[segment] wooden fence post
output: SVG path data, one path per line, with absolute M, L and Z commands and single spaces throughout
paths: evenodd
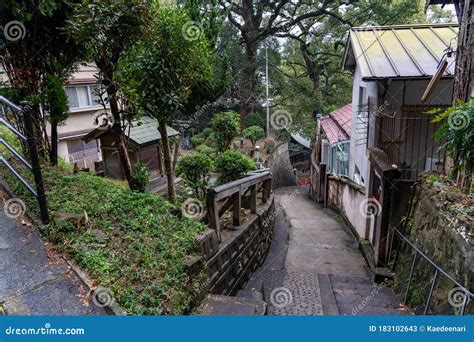
M 251 191 L 250 198 L 250 209 L 252 214 L 255 214 L 257 211 L 257 185 L 255 184 L 250 187 Z
M 241 208 L 241 196 L 240 192 L 236 192 L 233 196 L 232 194 L 233 204 L 233 225 L 236 226 L 240 226 L 241 222 L 240 212 Z

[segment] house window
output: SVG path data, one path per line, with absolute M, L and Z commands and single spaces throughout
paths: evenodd
M 100 86 L 95 84 L 90 85 L 66 86 L 65 90 L 68 97 L 69 108 L 73 109 L 93 107 L 101 105 L 99 93 Z
M 348 176 L 349 172 L 349 150 L 350 142 L 345 140 L 344 142 L 340 142 L 330 145 L 329 150 L 328 163 L 328 167 L 329 173 L 336 175 L 344 176 Z
M 367 111 L 365 107 L 366 107 L 366 102 L 365 104 L 366 98 L 366 88 L 361 86 L 359 88 L 358 108 L 358 115 L 360 116 L 362 112 L 366 112 Z

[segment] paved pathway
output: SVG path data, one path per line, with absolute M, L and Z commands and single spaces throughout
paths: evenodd
M 268 315 L 348 315 L 357 314 L 388 315 L 406 314 L 390 289 L 374 283 L 372 274 L 358 248 L 358 242 L 351 232 L 336 216 L 331 210 L 321 208 L 308 198 L 306 188 L 296 187 L 278 189 L 275 193 L 278 213 L 275 232 L 270 252 L 264 264 L 253 276 L 245 288 L 238 296 L 259 298 L 259 294 L 268 304 Z
M 0 202 L 0 315 L 101 315 L 106 314 L 104 310 L 91 304 L 85 305 L 83 300 L 88 291 L 77 276 L 60 256 L 56 255 L 47 244 L 43 242 L 38 232 L 34 229 L 20 224 L 15 220 L 6 216 L 3 209 L 3 203 Z

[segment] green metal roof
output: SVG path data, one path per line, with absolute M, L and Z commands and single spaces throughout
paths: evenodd
M 144 116 L 139 119 L 132 121 L 130 129 L 126 128 L 124 132 L 125 136 L 129 137 L 129 139 L 133 140 L 136 144 L 141 145 L 162 139 L 158 129 L 158 120 L 148 116 Z M 167 132 L 168 136 L 174 136 L 180 133 L 167 125 Z
M 158 121 L 150 116 L 142 116 L 141 118 L 133 120 L 130 126 L 127 126 L 123 132 L 126 137 L 136 144 L 140 146 L 141 145 L 148 144 L 160 140 L 161 136 L 158 130 Z M 89 142 L 95 139 L 99 139 L 102 135 L 110 131 L 96 128 L 92 131 L 83 137 L 82 140 Z M 174 136 L 180 133 L 167 125 L 167 132 L 168 136 Z

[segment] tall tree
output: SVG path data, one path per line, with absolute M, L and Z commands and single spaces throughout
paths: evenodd
M 50 162 L 53 167 L 58 164 L 58 125 L 64 122 L 68 116 L 68 99 L 64 89 L 63 83 L 59 76 L 52 74 L 48 74 L 45 79 L 44 85 L 42 90 L 43 104 L 49 115 L 49 119 L 51 127 L 51 141 Z
M 323 1 L 316 3 L 308 3 L 300 1 L 285 0 L 277 1 L 267 1 L 245 0 L 238 2 L 230 0 L 220 0 L 220 4 L 225 11 L 230 22 L 239 30 L 245 52 L 246 62 L 242 71 L 240 91 L 240 105 L 241 129 L 244 129 L 244 120 L 246 115 L 254 110 L 256 103 L 257 71 L 257 52 L 259 47 L 264 40 L 279 33 L 289 32 L 305 19 L 316 17 L 333 16 L 338 16 L 338 10 L 341 5 L 341 1 Z
M 130 187 L 135 189 L 132 167 L 124 139 L 122 125 L 122 119 L 126 118 L 125 111 L 120 107 L 119 94 L 120 86 L 117 81 L 116 76 L 120 61 L 124 55 L 142 36 L 148 21 L 148 10 L 145 0 L 119 0 L 111 2 L 96 0 L 88 0 L 83 2 L 75 8 L 74 16 L 70 21 L 68 31 L 72 37 L 86 45 L 85 58 L 93 60 L 99 70 L 97 77 L 105 89 L 108 103 L 113 117 L 112 129 L 115 142 L 125 177 Z
M 152 10 L 153 22 L 148 33 L 131 52 L 122 65 L 123 78 L 128 83 L 124 89 L 133 103 L 152 115 L 158 120 L 168 185 L 168 199 L 173 202 L 175 198 L 175 192 L 174 179 L 169 141 L 167 133 L 167 125 L 171 123 L 175 115 L 181 110 L 188 100 L 194 87 L 198 84 L 206 83 L 212 76 L 211 54 L 207 40 L 204 35 L 199 35 L 191 39 L 183 32 L 190 21 L 186 11 L 173 8 L 157 8 Z

